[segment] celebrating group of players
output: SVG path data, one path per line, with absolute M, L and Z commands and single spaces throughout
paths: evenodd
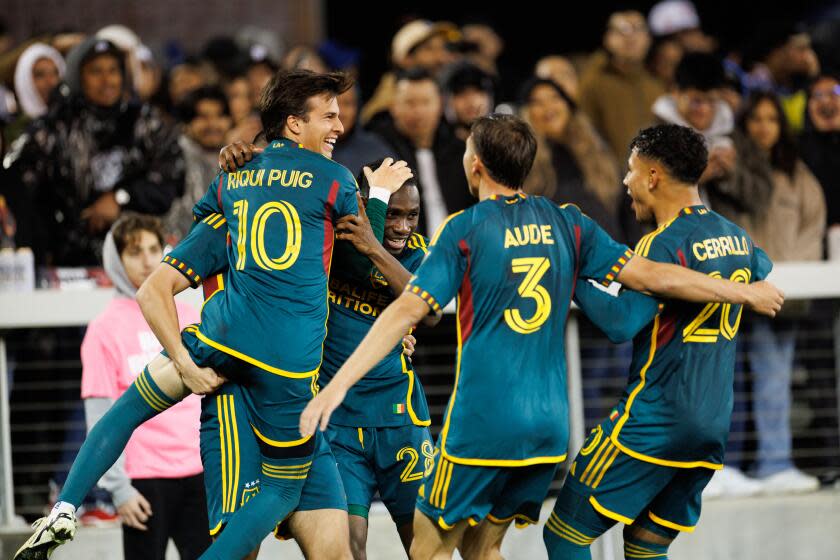
M 203 394 L 200 438 L 213 545 L 200 558 L 234 560 L 253 556 L 267 534 L 295 538 L 307 559 L 365 558 L 368 508 L 377 491 L 391 514 L 407 552 L 415 559 L 450 558 L 456 547 L 464 558 L 500 558 L 500 545 L 510 523 L 534 524 L 559 464 L 565 460 L 569 433 L 563 330 L 572 300 L 614 340 L 635 340 L 627 390 L 608 418 L 591 433 L 575 460 L 543 534 L 551 559 L 590 558 L 589 545 L 616 522 L 624 523 L 626 558 L 666 558 L 668 546 L 679 531 L 692 531 L 700 515 L 700 493 L 722 461 L 731 410 L 734 343 L 744 305 L 772 317 L 782 304 L 782 294 L 764 279 L 772 264 L 743 231 L 703 206 L 695 187 L 708 159 L 702 137 L 681 126 L 660 126 L 641 131 L 632 143 L 625 182 L 638 219 L 654 219 L 659 226 L 632 251 L 614 241 L 579 209 L 520 192 L 537 150 L 530 127 L 516 117 L 493 114 L 474 123 L 462 161 L 475 205 L 448 218 L 430 241 L 416 232 L 421 200 L 410 168 L 389 159 L 367 166 L 358 179 L 330 159 L 335 139 L 343 132 L 336 97 L 353 85 L 345 75 L 295 71 L 278 73 L 264 90 L 260 110 L 267 147 L 233 145 L 222 151 L 223 170 L 194 210 L 195 226 L 137 292 L 143 313 L 164 349 L 88 435 L 52 513 L 39 520 L 15 559 L 44 559 L 75 535 L 75 507 L 117 458 L 136 427 L 192 393 Z M 432 444 L 425 394 L 409 360 L 415 324 L 434 324 L 453 297 L 457 302 L 457 350 L 454 386 L 438 441 Z M 200 323 L 179 331 L 174 294 L 202 283 L 206 295 Z M 614 281 L 628 288 L 615 297 L 600 288 Z

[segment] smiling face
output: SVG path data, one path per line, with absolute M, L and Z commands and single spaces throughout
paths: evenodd
M 187 134 L 207 150 L 219 150 L 224 144 L 225 135 L 231 127 L 231 119 L 224 111 L 224 107 L 218 100 L 206 98 L 197 102 L 195 109 L 195 117 L 187 124 L 186 129 Z
M 650 162 L 638 156 L 636 149 L 631 152 L 628 162 L 628 170 L 624 178 L 623 183 L 627 188 L 627 193 L 631 200 L 631 207 L 635 214 L 637 221 L 644 222 L 649 221 L 655 217 L 652 209 L 653 197 L 651 191 L 652 183 L 654 179 Z
M 418 188 L 413 184 L 405 185 L 390 197 L 386 216 L 383 241 L 383 245 L 390 254 L 397 256 L 405 249 L 408 239 L 415 231 L 419 222 L 420 208 L 420 200 Z
M 554 87 L 545 84 L 535 86 L 528 99 L 527 109 L 530 122 L 537 133 L 555 141 L 561 141 L 571 115 L 570 107 Z
M 308 110 L 305 118 L 289 117 L 287 126 L 304 148 L 321 154 L 328 158 L 332 158 L 333 149 L 337 138 L 344 132 L 344 128 L 339 118 L 339 106 L 335 96 L 323 95 L 312 96 L 307 101 Z

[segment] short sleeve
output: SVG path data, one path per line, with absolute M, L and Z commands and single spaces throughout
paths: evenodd
M 593 279 L 607 286 L 615 280 L 621 270 L 632 257 L 633 253 L 628 247 L 615 241 L 594 221 L 574 207 L 566 207 L 570 211 L 575 222 L 576 234 L 579 250 L 578 273 L 579 277 Z
M 753 246 L 753 250 L 751 262 L 752 281 L 760 281 L 766 279 L 773 267 L 773 263 L 765 251 L 758 247 Z
M 163 262 L 173 267 L 185 276 L 190 282 L 193 287 L 197 287 L 206 278 L 228 267 L 227 248 L 227 230 L 225 218 L 218 214 L 212 214 L 200 222 L 195 224 L 186 237 L 182 239 L 174 249 L 163 258 Z
M 221 199 L 221 191 L 225 174 L 224 172 L 220 172 L 218 176 L 212 181 L 204 195 L 193 207 L 193 216 L 195 221 L 200 221 L 206 218 L 212 214 L 222 214 Z
M 406 291 L 410 292 L 422 298 L 434 312 L 438 312 L 454 298 L 462 282 L 466 268 L 470 249 L 467 241 L 461 233 L 460 220 L 452 220 L 461 213 L 457 213 L 442 224 L 433 239 L 425 258 L 406 287 Z
M 358 214 L 358 203 L 356 194 L 358 189 L 355 179 L 349 171 L 344 169 L 338 178 L 339 188 L 335 205 L 335 213 L 337 218 L 349 215 L 354 215 Z
M 88 328 L 81 346 L 82 377 L 81 382 L 81 398 L 108 398 L 115 399 L 120 396 L 118 384 L 119 365 L 113 357 L 113 353 L 109 347 L 104 331 L 97 322 L 92 322 Z

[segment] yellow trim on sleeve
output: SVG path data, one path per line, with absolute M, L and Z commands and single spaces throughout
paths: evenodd
M 276 447 L 294 447 L 303 444 L 313 437 L 312 434 L 296 440 L 286 441 L 284 442 L 270 439 L 260 433 L 256 426 L 251 424 L 252 429 L 259 439 L 271 446 Z
M 274 367 L 212 340 L 198 330 L 195 333 L 197 338 L 206 344 L 216 349 L 260 368 L 268 372 L 273 374 L 296 379 L 305 379 L 311 377 L 318 373 L 318 368 L 307 372 L 291 372 Z
M 597 500 L 594 496 L 590 496 L 589 499 L 590 504 L 592 505 L 597 512 L 604 516 L 627 525 L 631 525 L 634 520 L 611 511 L 599 504 Z
M 439 237 L 444 229 L 451 220 L 465 211 L 461 210 L 450 215 L 444 220 L 438 228 L 433 236 L 429 245 L 431 247 L 435 245 Z
M 655 515 L 652 511 L 648 511 L 649 516 L 651 520 L 660 525 L 672 529 L 683 532 L 692 533 L 696 530 L 694 526 L 685 526 L 674 523 L 661 518 Z
M 212 537 L 216 536 L 221 530 L 223 525 L 223 521 L 219 521 L 219 523 L 212 529 L 210 529 L 209 534 Z

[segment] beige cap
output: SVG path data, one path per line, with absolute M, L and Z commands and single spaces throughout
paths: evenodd
M 439 34 L 443 35 L 450 41 L 456 41 L 459 36 L 459 31 L 456 25 L 449 22 L 432 22 L 428 20 L 415 20 L 403 26 L 395 35 L 392 41 L 391 53 L 394 64 L 401 65 L 412 49 L 433 36 Z

